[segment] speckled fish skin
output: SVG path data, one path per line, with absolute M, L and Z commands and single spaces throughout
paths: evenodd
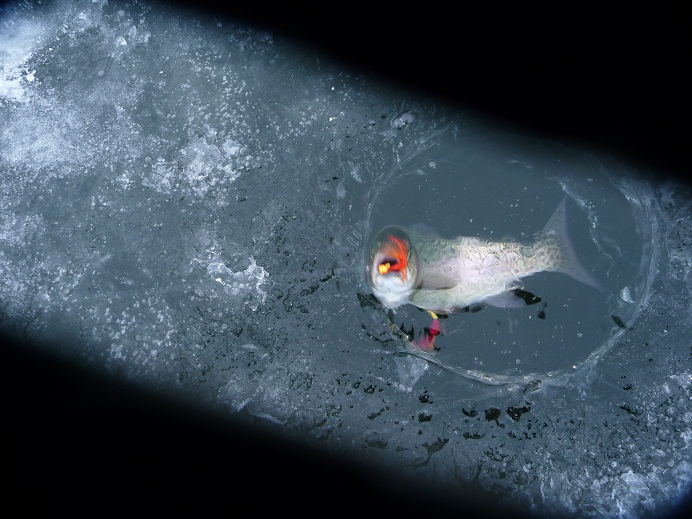
M 470 237 L 462 237 L 456 240 L 448 240 L 425 237 L 411 233 L 411 243 L 418 249 L 422 282 L 409 298 L 409 302 L 421 308 L 431 310 L 437 313 L 453 313 L 461 309 L 483 301 L 489 297 L 503 293 L 521 286 L 520 279 L 542 271 L 559 271 L 561 264 L 560 250 L 553 241 L 546 239 L 539 240 L 532 244 L 525 244 L 510 242 L 492 242 Z M 454 272 L 459 282 L 454 287 L 447 289 L 436 288 L 426 289 L 425 278 L 431 274 L 429 271 L 441 267 L 448 272 Z
M 418 228 L 386 227 L 377 234 L 371 249 L 368 273 L 373 293 L 385 308 L 394 309 L 407 303 L 440 314 L 456 313 L 472 305 L 484 302 L 498 306 L 513 306 L 524 303 L 510 292 L 522 286 L 521 279 L 539 272 L 549 271 L 565 273 L 582 282 L 597 288 L 597 282 L 578 262 L 566 233 L 566 196 L 543 229 L 532 243 L 495 242 L 473 237 L 446 239 Z M 379 265 L 388 262 L 406 262 L 406 268 L 399 271 L 389 271 L 383 274 L 378 269 Z M 398 250 L 392 250 L 391 239 L 393 235 L 406 244 L 406 257 L 399 257 Z

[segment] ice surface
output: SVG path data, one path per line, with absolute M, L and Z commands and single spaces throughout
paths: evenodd
M 690 380 L 689 359 L 692 222 L 689 190 L 674 183 L 652 184 L 612 161 L 493 131 L 483 122 L 343 70 L 287 42 L 248 27 L 161 11 L 145 3 L 60 2 L 34 6 L 20 2 L 0 17 L 0 323 L 33 339 L 49 339 L 61 352 L 159 390 L 249 418 L 275 423 L 289 434 L 313 439 L 452 488 L 470 480 L 538 513 L 635 516 L 666 509 L 690 489 Z M 565 193 L 570 197 L 571 230 L 580 258 L 607 287 L 603 295 L 566 277 L 537 276 L 530 283 L 548 305 L 516 313 L 492 308 L 448 318 L 438 351 L 426 357 L 410 347 L 429 317 L 409 308 L 388 317 L 369 294 L 363 268 L 369 234 L 385 223 L 430 223 L 444 235 L 512 236 L 529 240 Z

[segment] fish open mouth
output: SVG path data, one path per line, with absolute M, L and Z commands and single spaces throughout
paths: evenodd
M 394 272 L 399 273 L 403 280 L 407 280 L 407 274 L 406 270 L 407 264 L 406 260 L 387 255 L 383 255 L 382 257 L 378 258 L 376 262 L 377 271 L 380 275 L 385 276 Z
M 386 258 L 378 264 L 378 271 L 381 275 L 385 275 L 391 271 L 401 271 L 401 265 L 398 260 L 391 258 Z
M 399 272 L 399 271 L 403 272 L 407 265 L 406 257 L 408 248 L 407 244 L 402 240 L 392 235 L 389 235 L 386 242 L 382 246 L 385 255 L 379 263 L 378 268 L 379 273 L 384 275 L 391 271 Z
M 410 258 L 412 251 L 408 238 L 404 231 L 394 226 L 390 226 L 381 230 L 376 236 L 372 242 L 370 252 L 371 264 L 370 271 L 371 281 L 376 283 L 378 278 L 383 280 L 387 279 L 408 282 L 411 273 L 409 272 L 410 264 Z M 399 276 L 387 276 L 396 272 Z

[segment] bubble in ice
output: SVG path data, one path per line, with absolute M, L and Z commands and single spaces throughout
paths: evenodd
M 539 379 L 534 379 L 527 383 L 527 384 L 524 389 L 524 393 L 528 393 L 537 391 L 541 389 L 543 385 L 542 381 Z
M 415 118 L 410 112 L 406 111 L 393 118 L 391 123 L 394 128 L 400 129 L 409 124 L 413 122 Z

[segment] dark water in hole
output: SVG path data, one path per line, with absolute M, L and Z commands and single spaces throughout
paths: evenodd
M 566 192 L 570 198 L 568 208 L 569 234 L 580 261 L 597 279 L 603 290 L 599 291 L 560 273 L 540 273 L 523 279 L 524 289 L 540 298 L 540 302 L 522 309 L 504 309 L 486 305 L 482 311 L 453 315 L 443 321 L 443 335 L 435 342 L 439 350 L 433 357 L 442 364 L 498 382 L 544 379 L 572 371 L 588 361 L 594 362 L 624 329 L 640 303 L 648 299 L 647 276 L 652 266 L 652 247 L 647 211 L 628 201 L 628 197 L 640 197 L 644 194 L 599 169 L 593 159 L 571 155 L 567 149 L 545 152 L 537 162 L 527 140 L 506 136 L 490 135 L 472 138 L 451 129 L 432 152 L 423 152 L 378 186 L 379 191 L 372 194 L 374 201 L 370 225 L 373 230 L 389 224 L 408 226 L 421 223 L 431 226 L 443 237 L 470 236 L 502 241 L 530 242 L 543 227 Z M 392 321 L 408 332 L 413 325 L 416 338 L 431 322 L 426 313 L 410 306 L 396 311 Z M 569 156 L 570 172 L 563 165 Z

